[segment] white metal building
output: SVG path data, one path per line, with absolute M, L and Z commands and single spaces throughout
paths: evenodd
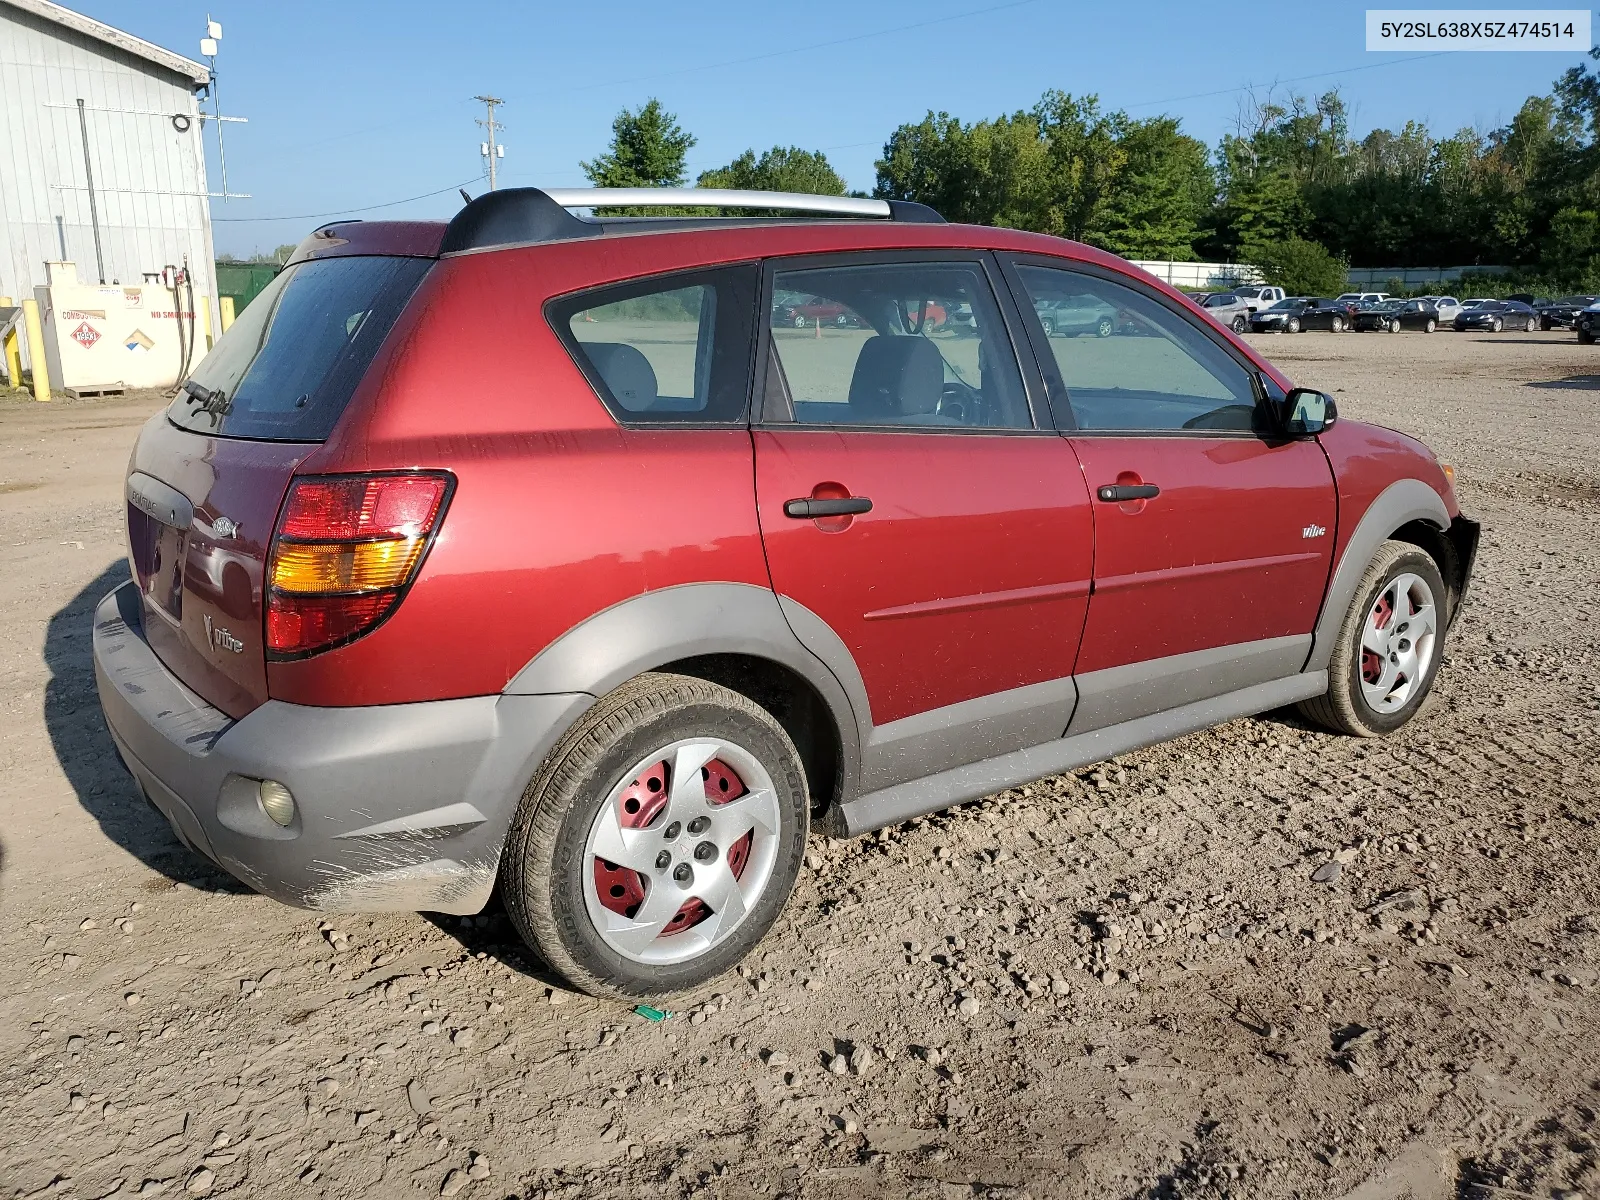
M 189 263 L 196 295 L 209 297 L 215 336 L 215 269 L 198 93 L 210 81 L 207 67 L 46 0 L 0 0 L 0 295 L 25 298 L 46 282 L 46 261 L 74 261 L 81 281 L 139 285 L 147 274 Z

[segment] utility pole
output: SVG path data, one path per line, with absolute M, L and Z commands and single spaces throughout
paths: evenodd
M 486 119 L 475 122 L 486 129 L 488 140 L 480 144 L 480 150 L 488 162 L 488 186 L 491 191 L 496 190 L 496 159 L 504 156 L 504 148 L 497 140 L 497 131 L 505 129 L 495 118 L 495 108 L 504 103 L 502 99 L 488 95 L 479 95 L 474 98 L 486 105 Z

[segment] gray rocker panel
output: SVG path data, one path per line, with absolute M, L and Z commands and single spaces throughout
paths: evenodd
M 1071 677 L 1042 682 L 934 709 L 872 728 L 863 756 L 861 792 L 872 792 L 907 780 L 1058 739 L 1071 718 L 1078 691 Z
M 1303 669 L 1309 671 L 1321 671 L 1327 668 L 1337 636 L 1361 578 L 1380 545 L 1396 530 L 1413 521 L 1425 521 L 1441 530 L 1449 529 L 1450 518 L 1443 501 L 1433 489 L 1417 479 L 1402 479 L 1392 484 L 1376 497 L 1358 523 L 1333 574 L 1316 628 L 1312 648 Z
M 1313 640 L 1307 633 L 1217 647 L 1089 672 L 1078 676 L 1079 703 L 1066 732 L 1071 735 L 1116 725 L 1162 711 L 1292 675 L 1300 669 Z
M 842 807 L 833 817 L 836 835 L 853 836 L 998 792 L 1006 788 L 1076 768 L 1233 719 L 1254 714 L 1322 694 L 1327 688 L 1326 671 L 1317 671 L 1259 684 L 1103 729 L 1070 736 L 869 793 Z
M 745 654 L 778 662 L 799 674 L 818 692 L 833 714 L 840 735 L 843 795 L 854 795 L 860 770 L 862 710 L 855 708 L 856 693 L 834 672 L 834 661 L 824 662 L 796 637 L 774 592 L 756 585 L 724 582 L 682 585 L 630 598 L 585 620 L 556 639 L 521 670 L 502 691 L 510 696 L 583 692 L 600 697 L 633 677 L 675 660 L 717 653 Z M 865 705 L 865 689 L 848 653 L 840 642 L 841 664 Z

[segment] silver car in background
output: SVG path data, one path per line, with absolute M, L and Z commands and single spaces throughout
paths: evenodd
M 1243 334 L 1249 327 L 1251 309 L 1246 299 L 1233 292 L 1195 294 L 1191 297 L 1217 323 L 1237 334 Z

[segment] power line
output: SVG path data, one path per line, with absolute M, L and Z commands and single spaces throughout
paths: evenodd
M 1273 87 L 1286 84 L 1336 76 L 1439 57 L 1449 52 L 1434 52 L 1335 70 L 1276 80 L 1269 84 L 1251 84 L 1205 92 L 1172 97 L 1122 106 L 1124 109 L 1145 108 L 1191 100 L 1232 94 L 1253 90 L 1259 87 Z
M 424 194 L 403 199 L 328 212 L 265 217 L 223 218 L 213 218 L 213 222 L 237 222 L 241 223 L 295 220 L 313 220 L 381 209 L 397 206 L 459 190 L 485 177 L 481 174 L 455 184 Z

